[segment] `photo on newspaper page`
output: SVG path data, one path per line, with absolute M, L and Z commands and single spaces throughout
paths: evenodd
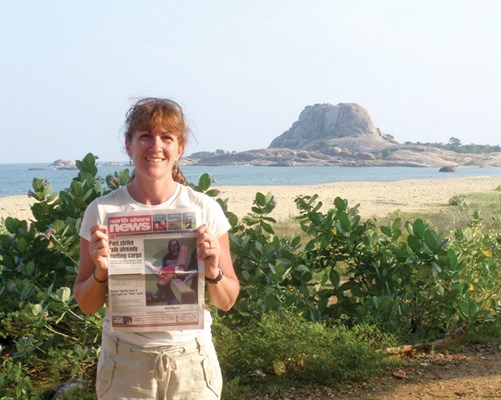
M 136 211 L 107 214 L 107 223 L 110 239 L 110 253 L 108 287 L 108 304 L 111 314 L 111 330 L 148 331 L 196 329 L 203 329 L 204 317 L 204 271 L 203 262 L 197 258 L 196 231 L 198 217 L 196 211 L 189 209 Z

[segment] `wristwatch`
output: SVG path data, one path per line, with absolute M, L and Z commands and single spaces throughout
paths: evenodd
M 224 275 L 224 273 L 220 266 L 218 266 L 218 268 L 219 272 L 217 277 L 213 279 L 206 277 L 205 276 L 205 281 L 210 284 L 216 284 L 220 281 L 221 281 Z

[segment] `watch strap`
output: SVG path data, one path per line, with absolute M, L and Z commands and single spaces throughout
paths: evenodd
M 220 281 L 221 281 L 224 275 L 224 273 L 220 266 L 218 266 L 218 268 L 219 272 L 217 277 L 213 279 L 206 277 L 205 278 L 206 282 L 210 284 L 216 284 Z

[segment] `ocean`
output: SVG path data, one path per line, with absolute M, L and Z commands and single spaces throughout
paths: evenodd
M 396 181 L 408 179 L 444 179 L 456 177 L 469 177 L 480 176 L 501 177 L 501 167 L 460 167 L 455 173 L 440 173 L 438 167 L 349 167 L 327 166 L 291 167 L 219 166 L 215 167 L 185 166 L 181 168 L 188 181 L 197 183 L 200 176 L 204 173 L 208 173 L 214 181 L 214 187 L 247 185 L 258 186 L 281 185 L 303 185 L 336 182 L 381 181 Z M 48 168 L 46 164 L 0 164 L 0 197 L 27 194 L 32 187 L 33 178 L 47 179 L 53 186 L 53 191 L 59 191 L 68 188 L 73 178 L 78 175 L 78 170 L 60 170 L 53 168 Z M 99 166 L 99 176 L 103 177 L 116 171 L 128 168 L 124 166 Z

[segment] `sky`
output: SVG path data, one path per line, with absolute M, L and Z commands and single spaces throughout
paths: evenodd
M 45 0 L 0 0 L 0 163 L 52 162 L 57 159 L 82 159 L 89 151 L 104 161 L 126 161 L 122 128 L 127 110 L 138 98 L 150 96 L 171 98 L 181 104 L 194 134 L 184 154 L 213 150 L 239 151 L 267 148 L 273 139 L 289 129 L 306 106 L 321 103 L 356 103 L 367 109 L 374 123 L 383 133 L 393 135 L 398 142 L 448 142 L 452 136 L 464 143 L 501 145 L 501 2 L 497 0 L 207 0 Z

